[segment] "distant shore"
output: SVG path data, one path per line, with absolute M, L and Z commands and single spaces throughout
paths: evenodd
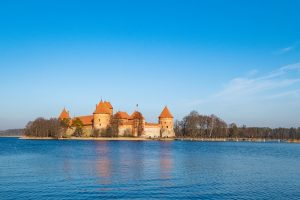
M 13 138 L 18 137 L 19 138 L 23 136 L 17 135 L 0 135 L 0 139 L 1 137 L 4 138 Z
M 300 140 L 286 140 L 272 139 L 252 138 L 152 138 L 132 137 L 81 137 L 76 137 L 62 138 L 42 137 L 17 136 L 13 136 L 20 138 L 18 139 L 35 140 L 85 140 L 106 141 L 176 141 L 188 141 L 209 142 L 281 142 L 296 143 L 300 143 Z M 3 136 L 6 137 L 14 137 L 12 136 Z

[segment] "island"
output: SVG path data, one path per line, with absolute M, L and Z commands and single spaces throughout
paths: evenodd
M 164 107 L 158 118 L 158 123 L 153 123 L 147 122 L 141 112 L 136 110 L 130 115 L 124 111 L 119 111 L 115 113 L 112 104 L 108 101 L 100 101 L 96 106 L 94 112 L 90 115 L 70 117 L 69 111 L 64 107 L 57 119 L 50 119 L 50 121 L 45 120 L 44 125 L 34 125 L 34 121 L 28 124 L 25 130 L 25 135 L 28 137 L 33 136 L 38 138 L 43 137 L 68 138 L 76 137 L 85 138 L 93 137 L 94 138 L 100 137 L 104 138 L 117 137 L 137 138 L 141 139 L 160 138 L 175 138 L 174 125 L 174 118 L 167 106 Z M 44 134 L 46 128 L 51 128 Z M 38 118 L 35 122 L 39 120 Z M 54 128 L 55 130 L 50 130 Z
M 22 139 L 65 139 L 88 140 L 181 140 L 204 141 L 254 141 L 263 142 L 267 141 L 288 142 L 300 143 L 300 127 L 296 128 L 292 127 L 290 128 L 248 127 L 244 125 L 239 127 L 234 123 L 227 124 L 224 120 L 215 115 L 201 115 L 196 111 L 192 111 L 181 120 L 175 120 L 172 114 L 166 105 L 159 115 L 157 123 L 147 122 L 141 112 L 137 109 L 130 115 L 124 111 L 120 111 L 114 112 L 114 108 L 110 102 L 101 100 L 95 107 L 94 112 L 89 115 L 70 117 L 70 113 L 65 107 L 56 118 L 45 119 L 41 117 L 29 122 L 23 131 Z

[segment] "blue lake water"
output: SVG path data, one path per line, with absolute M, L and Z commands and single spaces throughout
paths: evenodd
M 102 199 L 209 199 L 300 199 L 300 144 L 274 143 L 222 142 L 198 142 L 178 141 L 170 142 L 148 141 L 80 141 L 32 140 L 22 140 L 15 138 L 0 138 L 0 199 Z

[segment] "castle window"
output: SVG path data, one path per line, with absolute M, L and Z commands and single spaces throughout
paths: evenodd
M 167 128 L 169 127 L 167 126 L 166 126 Z

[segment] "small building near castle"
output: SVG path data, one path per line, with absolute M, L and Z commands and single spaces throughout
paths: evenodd
M 77 121 L 80 121 L 82 125 L 83 135 L 87 137 L 92 136 L 95 130 L 99 130 L 100 132 L 104 132 L 110 127 L 114 124 L 117 128 L 117 132 L 118 136 L 144 137 L 148 138 L 171 137 L 175 137 L 173 116 L 170 112 L 166 105 L 158 117 L 158 123 L 147 123 L 141 112 L 135 111 L 130 115 L 126 112 L 123 111 L 113 112 L 113 107 L 110 102 L 101 100 L 96 106 L 95 110 L 92 115 L 70 117 L 69 112 L 64 108 L 59 117 L 60 120 L 64 120 L 68 121 L 69 125 L 66 131 L 66 135 L 72 136 L 76 128 L 74 123 Z

